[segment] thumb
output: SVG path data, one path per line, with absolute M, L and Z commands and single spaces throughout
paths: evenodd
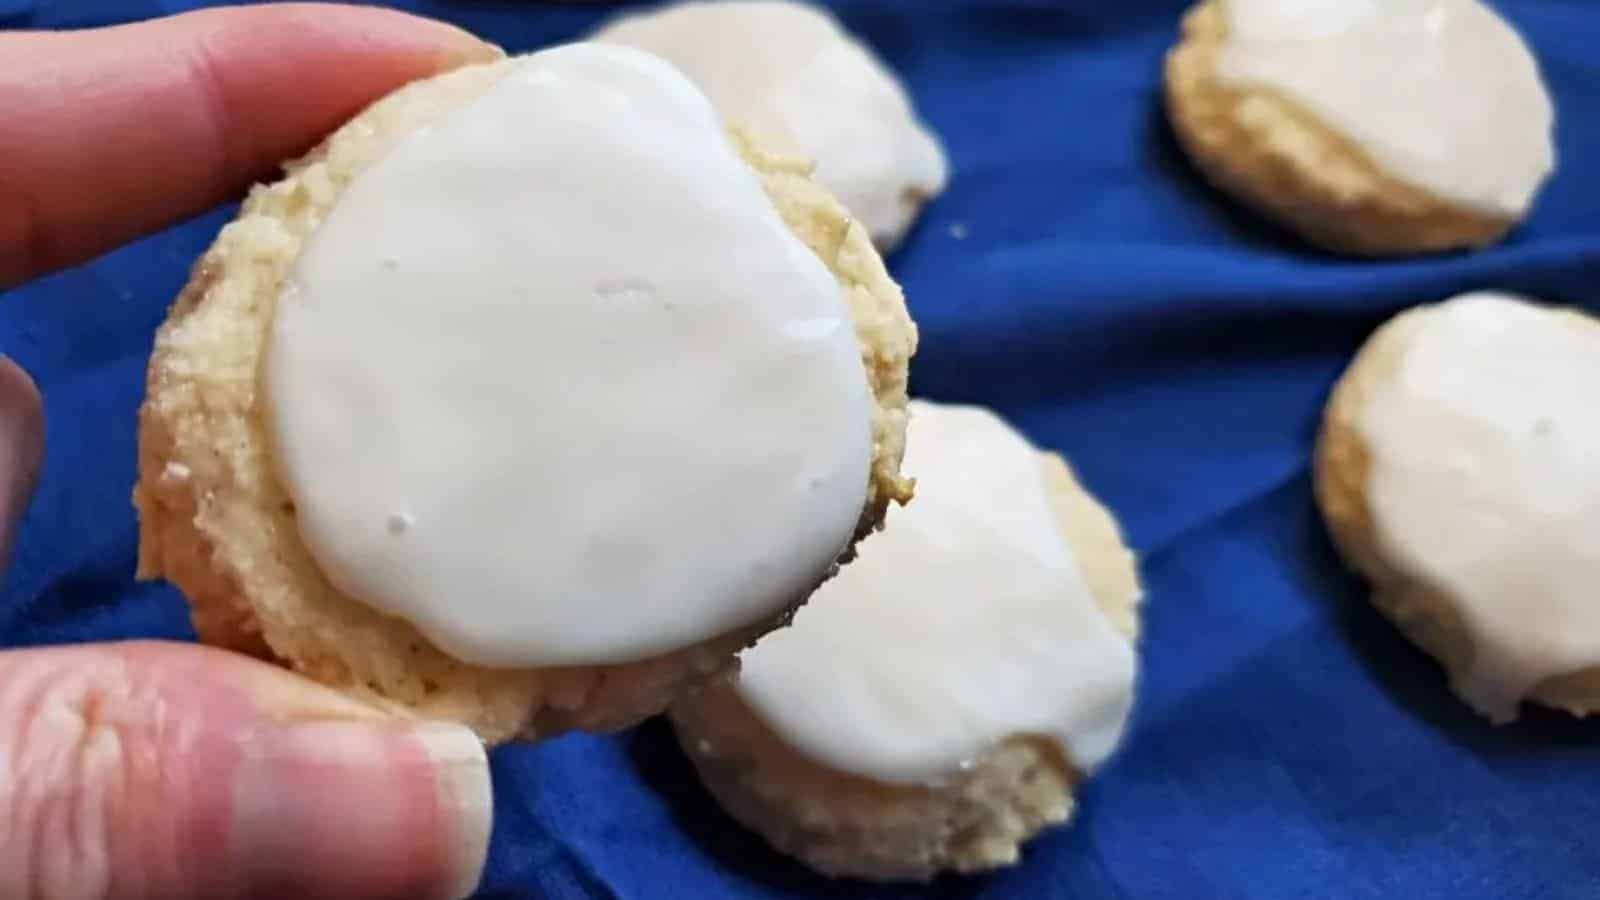
M 41 404 L 39 393 L 29 376 L 4 355 L 0 355 L 0 572 L 4 569 L 7 561 L 13 530 L 27 503 L 42 451 L 43 439 Z
M 486 854 L 492 802 L 485 749 L 465 727 L 397 720 L 275 667 L 217 650 L 182 644 L 132 643 L 0 652 L 0 897 L 223 897 L 457 898 L 475 889 Z

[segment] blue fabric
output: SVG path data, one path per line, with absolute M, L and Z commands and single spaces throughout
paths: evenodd
M 1174 898 L 1408 897 L 1449 899 L 1600 898 L 1600 726 L 1535 711 L 1510 728 L 1491 729 L 1450 696 L 1438 668 L 1380 619 L 1334 557 L 1311 502 L 1306 465 L 1324 392 L 1367 332 L 1399 308 L 1481 286 L 1514 289 L 1568 303 L 1595 304 L 1600 260 L 1600 26 L 1592 0 L 1504 0 L 1502 8 L 1535 45 L 1560 108 L 1561 168 L 1527 227 L 1490 252 L 1383 264 L 1347 262 L 1314 253 L 1209 191 L 1179 153 L 1159 111 L 1159 66 L 1185 4 L 1179 0 L 862 0 L 835 5 L 906 77 L 924 115 L 946 139 L 955 179 L 893 263 L 923 330 L 913 385 L 924 396 L 997 406 L 1043 445 L 1069 454 L 1090 486 L 1118 512 L 1142 558 L 1149 591 L 1141 698 L 1126 750 L 1086 788 L 1075 824 L 1036 841 L 1019 868 L 986 878 L 941 880 L 929 889 L 832 884 L 779 857 L 717 810 L 659 721 L 616 737 L 575 736 L 496 752 L 497 822 L 483 896 L 575 898 Z M 226 209 L 0 298 L 0 348 L 34 372 L 46 395 L 49 453 L 41 484 L 0 593 L 0 645 L 190 634 L 181 600 L 168 586 L 134 584 L 135 520 L 127 499 L 134 472 L 135 416 L 151 334 L 191 264 L 225 219 Z M 417 0 L 404 6 L 456 22 L 517 51 L 579 35 L 602 11 L 504 0 Z M 150 17 L 188 5 L 154 0 L 0 0 L 0 25 L 83 26 Z

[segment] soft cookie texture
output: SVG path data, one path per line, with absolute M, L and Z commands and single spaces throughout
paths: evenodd
M 1165 59 L 1165 91 L 1168 116 L 1181 145 L 1202 172 L 1215 186 L 1292 230 L 1311 243 L 1336 253 L 1378 257 L 1481 247 L 1499 240 L 1519 222 L 1525 211 L 1488 210 L 1453 201 L 1385 170 L 1359 142 L 1331 126 L 1305 105 L 1272 85 L 1227 80 L 1218 71 L 1230 37 L 1226 0 L 1204 0 L 1184 16 L 1181 39 Z M 1549 131 L 1529 136 L 1549 150 Z M 1491 110 L 1499 100 L 1485 96 L 1482 105 Z
M 1561 653 L 1575 660 L 1594 659 L 1600 639 L 1592 627 L 1583 632 L 1583 612 L 1573 616 L 1571 609 L 1595 608 L 1588 584 L 1559 602 L 1569 611 L 1563 618 L 1544 615 L 1549 608 L 1535 594 L 1548 583 L 1537 580 L 1549 561 L 1525 558 L 1522 553 L 1549 545 L 1534 534 L 1530 540 L 1524 515 L 1547 522 L 1588 491 L 1586 485 L 1545 478 L 1508 489 L 1519 509 L 1505 514 L 1504 497 L 1472 484 L 1495 478 L 1518 479 L 1513 468 L 1480 469 L 1484 460 L 1513 459 L 1526 453 L 1532 442 L 1547 439 L 1560 424 L 1518 429 L 1507 426 L 1509 457 L 1488 456 L 1476 445 L 1428 445 L 1411 447 L 1411 459 L 1463 481 L 1437 509 L 1451 524 L 1433 530 L 1458 543 L 1487 528 L 1510 527 L 1511 533 L 1495 538 L 1486 555 L 1479 550 L 1439 571 L 1423 571 L 1444 563 L 1438 551 L 1420 558 L 1397 551 L 1393 522 L 1385 521 L 1375 497 L 1375 474 L 1380 463 L 1369 430 L 1373 406 L 1406 376 L 1406 367 L 1423 336 L 1464 303 L 1512 304 L 1516 314 L 1589 341 L 1593 352 L 1600 353 L 1600 321 L 1577 311 L 1528 306 L 1513 298 L 1480 294 L 1411 309 L 1393 318 L 1372 335 L 1334 389 L 1326 408 L 1314 464 L 1316 498 L 1340 554 L 1371 583 L 1371 602 L 1411 640 L 1442 663 L 1461 698 L 1498 723 L 1515 718 L 1518 701 L 1527 700 L 1583 717 L 1600 709 L 1600 664 L 1554 660 L 1546 654 Z M 1467 571 L 1471 589 L 1486 591 L 1476 602 L 1493 605 L 1502 618 L 1474 621 L 1458 590 L 1461 581 L 1442 576 Z M 1400 412 L 1405 419 L 1427 422 L 1447 408 L 1434 399 L 1413 402 Z M 1522 660 L 1523 684 L 1497 685 L 1495 676 L 1508 672 L 1496 660 L 1508 654 Z M 1511 404 L 1530 406 L 1530 416 L 1541 417 L 1534 385 L 1513 382 Z M 1533 582 L 1484 577 L 1483 573 L 1526 571 L 1532 566 Z M 1467 373 L 1483 367 L 1483 356 L 1456 359 L 1457 372 Z M 1591 534 L 1573 536 L 1579 567 Z M 1478 405 L 1471 395 L 1448 398 L 1468 409 Z M 1487 570 L 1461 570 L 1462 565 L 1490 566 Z M 1510 526 L 1495 525 L 1503 514 Z M 1536 494 L 1551 487 L 1555 496 Z
M 839 770 L 801 753 L 780 737 L 744 699 L 731 680 L 720 679 L 675 704 L 670 711 L 681 746 L 694 763 L 708 789 L 733 817 L 764 836 L 773 846 L 825 874 L 880 880 L 927 880 L 944 871 L 975 873 L 1017 863 L 1021 845 L 1042 829 L 1068 821 L 1073 811 L 1073 789 L 1087 776 L 1067 760 L 1057 742 L 1039 735 L 1017 734 L 1004 738 L 955 776 L 917 784 L 891 783 Z M 1135 558 L 1124 542 L 1114 518 L 1078 482 L 1062 458 L 1045 452 L 1040 459 L 1050 508 L 1079 567 L 1095 605 L 1118 634 L 1133 642 L 1138 637 L 1140 589 Z
M 730 123 L 750 131 L 766 145 L 814 160 L 817 181 L 839 198 L 885 252 L 898 246 L 926 202 L 943 191 L 949 170 L 938 140 L 918 118 L 905 89 L 869 48 L 855 38 L 824 8 L 785 0 L 717 0 L 713 2 L 683 2 L 624 16 L 596 32 L 592 40 L 633 46 L 658 55 L 679 67 L 706 93 Z
M 337 592 L 314 563 L 297 530 L 294 506 L 275 473 L 266 435 L 258 369 L 280 288 L 309 235 L 337 201 L 343 189 L 397 140 L 476 98 L 504 75 L 512 60 L 458 70 L 399 90 L 358 115 L 305 157 L 288 165 L 284 180 L 257 188 L 201 260 L 156 337 L 140 419 L 139 478 L 133 497 L 140 515 L 140 577 L 169 579 L 187 595 L 201 640 L 270 659 L 398 712 L 467 723 L 489 742 L 540 737 L 568 729 L 619 729 L 659 711 L 687 687 L 736 666 L 734 653 L 786 619 L 789 614 L 637 663 L 514 670 L 482 668 L 457 661 L 427 642 L 413 627 Z M 808 177 L 809 163 L 768 153 L 736 132 L 730 136 L 788 227 L 835 274 L 854 321 L 868 384 L 874 399 L 870 483 L 856 538 L 879 526 L 889 502 L 909 499 L 912 484 L 899 473 L 906 426 L 906 379 L 916 337 L 899 289 L 889 277 L 865 230 Z

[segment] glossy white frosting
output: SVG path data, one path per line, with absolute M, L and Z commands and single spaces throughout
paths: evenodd
M 1483 214 L 1514 218 L 1524 215 L 1555 163 L 1552 135 L 1554 110 L 1532 53 L 1513 28 L 1479 0 L 1223 0 L 1229 34 L 1218 60 L 1218 75 L 1226 82 L 1266 85 L 1281 91 L 1362 150 L 1391 177 Z
M 906 93 L 892 73 L 823 9 L 780 0 L 737 0 L 733 2 L 686 2 L 622 18 L 597 32 L 595 40 L 629 45 L 655 53 L 678 66 L 703 89 L 729 121 L 745 126 L 775 145 L 816 162 L 816 176 L 867 228 L 876 242 L 886 247 L 897 244 L 913 220 L 921 198 L 939 194 L 947 180 L 947 164 L 937 141 L 918 120 Z
M 1022 436 L 984 408 L 913 403 L 905 470 L 918 479 L 916 500 L 890 513 L 886 529 L 863 543 L 858 558 L 822 587 L 787 629 L 769 635 L 744 655 L 738 690 L 751 707 L 780 737 L 804 755 L 838 770 L 892 783 L 921 783 L 949 777 L 1013 734 L 1054 737 L 1070 762 L 1086 773 L 1100 764 L 1117 745 L 1131 706 L 1136 662 L 1132 646 L 1097 607 L 1046 493 L 1040 454 Z
M 671 651 L 777 614 L 809 592 L 850 540 L 865 501 L 871 455 L 871 400 L 843 290 L 823 264 L 792 234 L 727 140 L 715 110 L 690 82 L 663 61 L 628 48 L 579 43 L 521 58 L 483 96 L 404 139 L 350 184 L 306 246 L 279 301 L 264 371 L 276 464 L 296 504 L 301 537 L 331 582 L 350 596 L 412 622 L 437 646 L 468 663 L 510 667 L 627 662 Z
M 1367 497 L 1378 539 L 1403 570 L 1437 588 L 1457 610 L 1473 648 L 1471 664 L 1451 674 L 1456 691 L 1480 712 L 1498 722 L 1515 718 L 1519 702 L 1544 679 L 1600 664 L 1600 409 L 1594 392 L 1600 383 L 1600 330 L 1505 294 L 1472 294 L 1429 309 L 1408 336 L 1398 371 L 1372 398 L 1359 423 L 1370 458 Z

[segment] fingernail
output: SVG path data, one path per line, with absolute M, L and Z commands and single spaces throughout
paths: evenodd
M 452 874 L 444 886 L 443 895 L 452 898 L 464 898 L 473 893 L 480 883 L 492 829 L 493 793 L 485 746 L 475 733 L 461 726 L 440 724 L 422 727 L 416 733 L 439 774 L 436 795 L 441 809 L 449 810 L 448 816 L 454 823 L 449 849 L 450 864 L 446 867 Z
M 465 30 L 449 24 L 434 22 L 442 35 L 441 45 L 446 47 L 452 59 L 459 63 L 475 63 L 492 61 L 505 57 L 505 51 L 496 45 L 486 42 Z
M 32 490 L 43 448 L 42 410 L 40 396 L 31 378 L 5 355 L 0 354 L 0 568 L 4 568 L 8 555 L 13 528 L 25 509 Z
M 455 899 L 469 896 L 478 884 L 486 857 L 492 818 L 492 797 L 486 752 L 472 731 L 456 725 L 335 722 L 329 721 L 284 726 L 259 733 L 247 744 L 235 786 L 228 857 L 245 872 L 248 890 L 258 895 L 399 896 Z

